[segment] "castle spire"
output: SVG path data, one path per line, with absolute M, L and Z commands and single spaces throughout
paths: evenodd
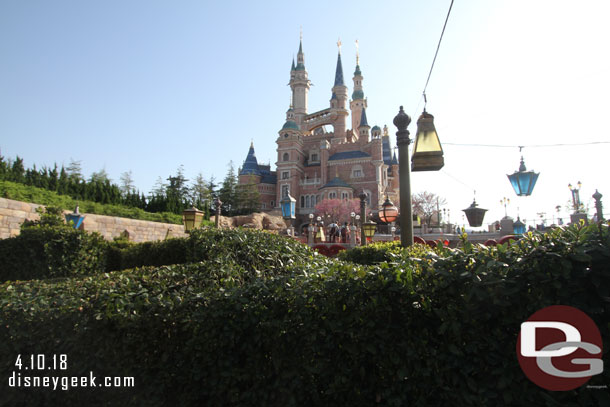
M 369 127 L 366 115 L 366 109 L 363 108 L 362 111 L 360 123 L 359 128 L 364 126 Z
M 343 71 L 341 57 L 340 49 L 340 45 L 339 46 L 339 51 L 337 61 L 335 79 L 334 86 L 344 86 Z M 338 44 L 340 44 L 340 41 L 339 42 Z

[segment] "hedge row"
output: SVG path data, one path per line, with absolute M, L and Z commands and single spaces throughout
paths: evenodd
M 529 381 L 521 371 L 514 351 L 520 324 L 541 307 L 556 304 L 573 305 L 590 315 L 600 328 L 606 351 L 610 346 L 610 237 L 607 226 L 557 230 L 548 235 L 531 235 L 510 246 L 485 247 L 466 244 L 463 250 L 439 249 L 422 254 L 418 247 L 372 267 L 323 258 L 275 236 L 238 231 L 196 236 L 190 243 L 199 242 L 187 250 L 201 261 L 189 264 L 137 269 L 59 281 L 9 282 L 0 286 L 0 361 L 1 377 L 10 377 L 17 354 L 68 354 L 70 375 L 135 376 L 135 389 L 87 389 L 64 392 L 28 389 L 7 389 L 1 399 L 10 405 L 53 405 L 200 406 L 404 406 L 409 405 L 510 406 L 519 405 L 574 406 L 609 405 L 608 392 L 582 388 L 567 392 L 546 392 Z M 603 386 L 610 381 L 610 370 L 592 378 L 589 384 Z
M 91 234 L 64 226 L 37 225 L 33 227 L 23 228 L 21 234 L 12 238 L 0 240 L 0 281 L 41 279 L 85 275 L 145 266 L 158 266 L 212 260 L 224 263 L 231 261 L 242 266 L 248 272 L 241 277 L 275 273 L 282 270 L 284 266 L 309 258 L 314 255 L 310 249 L 294 240 L 278 238 L 267 232 L 238 230 L 230 231 L 207 228 L 193 231 L 188 238 L 176 238 L 135 244 L 120 240 L 108 242 L 95 233 Z

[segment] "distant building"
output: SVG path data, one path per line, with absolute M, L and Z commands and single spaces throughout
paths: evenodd
M 364 96 L 362 74 L 357 55 L 353 81 L 353 93 L 348 101 L 348 89 L 344 82 L 343 70 L 340 49 L 337 60 L 334 84 L 331 89 L 330 107 L 308 114 L 308 95 L 310 83 L 305 65 L 301 40 L 295 65 L 294 59 L 290 71 L 290 85 L 292 92 L 292 103 L 286 114 L 286 121 L 278 133 L 276 171 L 271 171 L 270 166 L 260 165 L 257 161 L 252 143 L 239 174 L 239 184 L 257 183 L 261 198 L 261 209 L 268 210 L 279 208 L 279 201 L 289 192 L 297 201 L 297 214 L 301 222 L 306 222 L 308 213 L 313 213 L 317 203 L 325 199 L 355 199 L 363 190 L 367 195 L 367 206 L 375 213 L 384 201 L 386 192 L 398 206 L 398 164 L 396 153 L 392 154 L 387 126 L 382 130 L 377 126 L 370 127 L 367 118 L 367 100 Z

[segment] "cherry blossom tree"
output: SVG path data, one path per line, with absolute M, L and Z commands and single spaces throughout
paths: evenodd
M 342 224 L 345 222 L 351 222 L 351 212 L 359 213 L 360 203 L 358 199 L 349 200 L 331 199 L 325 199 L 316 205 L 315 210 L 315 216 L 321 216 L 324 220 L 328 219 L 328 215 L 330 215 L 330 220 Z

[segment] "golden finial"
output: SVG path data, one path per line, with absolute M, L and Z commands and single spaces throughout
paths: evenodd
M 339 54 L 341 51 L 341 47 L 342 43 L 340 39 L 340 37 L 337 42 L 337 47 L 338 45 Z
M 356 50 L 356 60 L 358 66 L 359 64 L 359 45 L 358 40 L 355 40 Z

